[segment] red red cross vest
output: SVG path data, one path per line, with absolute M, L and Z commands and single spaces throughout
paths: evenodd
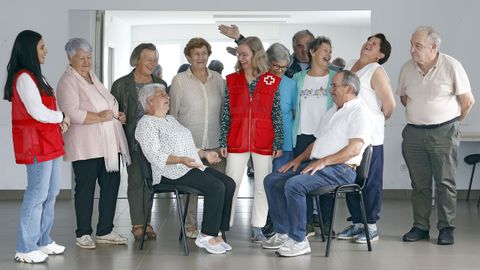
M 37 162 L 41 162 L 51 160 L 59 157 L 64 154 L 64 144 L 59 123 L 42 123 L 32 118 L 28 112 L 18 94 L 16 86 L 18 77 L 23 73 L 27 73 L 34 81 L 38 87 L 38 82 L 31 72 L 24 70 L 20 70 L 15 76 L 13 83 L 12 108 L 12 133 L 15 157 L 17 164 L 29 164 L 33 163 L 35 157 Z M 41 92 L 42 103 L 48 108 L 52 110 L 56 110 L 56 100 L 55 96 L 49 96 L 45 93 Z
M 244 71 L 239 71 L 226 76 L 230 103 L 230 128 L 227 138 L 227 146 L 228 152 L 235 153 L 253 152 L 258 154 L 267 155 L 272 155 L 273 151 L 274 133 L 272 114 L 274 95 L 278 88 L 280 82 L 280 78 L 270 73 L 266 72 L 259 77 L 257 84 L 252 97 L 250 95 Z

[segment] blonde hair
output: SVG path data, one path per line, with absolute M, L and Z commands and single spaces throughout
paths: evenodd
M 252 63 L 253 71 L 253 75 L 256 77 L 268 71 L 268 64 L 267 55 L 265 51 L 261 41 L 258 37 L 251 36 L 241 40 L 238 44 L 239 46 L 243 44 L 247 45 L 253 53 Z M 235 67 L 236 71 L 241 71 L 243 68 L 238 60 Z

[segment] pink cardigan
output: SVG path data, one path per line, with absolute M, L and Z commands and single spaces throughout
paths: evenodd
M 94 84 L 90 84 L 79 75 L 72 67 L 68 66 L 66 71 L 58 82 L 57 91 L 58 102 L 59 106 L 64 113 L 70 117 L 71 121 L 71 125 L 68 131 L 64 134 L 65 148 L 64 160 L 69 161 L 83 160 L 94 158 L 105 157 L 105 146 L 102 140 L 102 123 L 88 124 L 83 124 L 88 111 L 93 112 L 97 112 L 108 109 L 113 111 L 114 115 L 118 115 L 118 106 L 114 98 L 92 72 L 89 72 Z M 92 91 L 90 95 L 96 95 L 97 106 L 94 106 L 84 91 Z M 116 136 L 118 140 L 125 140 L 117 144 L 126 143 L 125 137 L 122 130 L 122 136 Z M 98 104 L 101 104 L 103 108 L 97 111 Z M 115 140 L 110 143 L 115 143 Z

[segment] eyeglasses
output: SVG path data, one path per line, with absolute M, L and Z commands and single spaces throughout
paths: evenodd
M 344 87 L 348 85 L 349 84 L 343 84 L 337 85 L 334 83 L 332 83 L 330 84 L 331 88 L 332 89 L 340 87 Z
M 288 65 L 286 66 L 282 66 L 275 64 L 270 65 L 274 68 L 273 69 L 277 70 L 286 71 L 288 69 Z

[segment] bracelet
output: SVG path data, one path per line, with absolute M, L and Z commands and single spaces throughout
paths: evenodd
M 65 113 L 63 112 L 61 112 L 63 117 L 62 118 L 62 123 L 64 121 L 65 117 Z

